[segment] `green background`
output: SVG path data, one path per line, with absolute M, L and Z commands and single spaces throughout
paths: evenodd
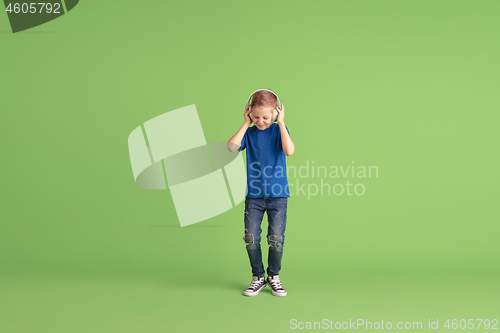
M 1 169 L 0 298 L 0 331 L 8 333 L 43 332 L 289 332 L 291 318 L 304 322 L 326 319 L 343 322 L 360 318 L 375 322 L 421 321 L 426 331 L 429 320 L 439 319 L 440 332 L 446 319 L 500 319 L 500 277 L 498 141 L 500 1 L 415 0 L 343 1 L 143 1 L 81 1 L 70 13 L 38 27 L 12 34 L 6 14 L 0 14 Z M 275 90 L 286 107 L 285 121 L 296 148 L 286 163 L 299 167 L 307 162 L 325 166 L 378 165 L 379 177 L 362 180 L 367 192 L 362 196 L 294 196 L 290 197 L 281 279 L 289 295 L 283 298 L 273 297 L 268 287 L 255 298 L 242 296 L 252 277 L 243 239 L 243 202 L 233 209 L 201 223 L 180 228 L 169 190 L 145 190 L 134 184 L 126 139 L 133 129 L 153 117 L 187 105 L 196 104 L 207 141 L 227 141 L 243 123 L 243 111 L 248 94 L 261 87 Z M 319 184 L 319 177 L 299 181 Z M 325 179 L 331 184 L 347 179 Z M 268 255 L 264 231 L 263 252 Z

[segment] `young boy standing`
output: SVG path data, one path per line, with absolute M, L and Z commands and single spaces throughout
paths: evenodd
M 243 293 L 247 296 L 256 296 L 268 283 L 272 290 L 272 294 L 276 296 L 286 296 L 287 292 L 281 284 L 279 277 L 283 249 L 289 191 L 286 168 L 286 156 L 292 155 L 294 151 L 294 145 L 289 135 L 288 129 L 284 123 L 284 105 L 280 105 L 278 96 L 269 89 L 259 89 L 251 95 L 244 111 L 244 124 L 228 142 L 228 149 L 233 152 L 247 149 L 247 189 L 245 203 L 245 214 L 244 218 L 245 230 L 244 240 L 250 261 L 253 277 L 251 284 Z M 268 214 L 268 226 L 267 241 L 269 245 L 267 279 L 264 279 L 264 270 L 260 243 L 261 239 L 261 224 L 264 212 Z

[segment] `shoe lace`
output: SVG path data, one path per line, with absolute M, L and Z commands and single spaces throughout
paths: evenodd
M 260 285 L 263 282 L 260 280 L 256 280 L 252 281 L 249 287 L 250 288 L 252 289 Z
M 273 288 L 276 289 L 284 289 L 280 281 L 281 280 L 270 280 L 270 282 Z

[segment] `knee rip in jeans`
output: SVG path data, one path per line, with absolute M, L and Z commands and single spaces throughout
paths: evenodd
M 254 243 L 254 238 L 252 234 L 245 234 L 245 236 L 243 238 L 245 242 L 246 245 L 253 245 Z
M 282 236 L 272 235 L 270 236 L 268 236 L 268 243 L 270 248 L 278 248 L 282 247 L 282 241 L 283 237 Z

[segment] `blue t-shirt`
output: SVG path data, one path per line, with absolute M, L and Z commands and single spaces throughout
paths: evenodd
M 248 128 L 241 142 L 241 146 L 239 152 L 247 148 L 247 181 L 246 198 L 263 198 L 290 197 L 287 178 L 286 161 L 286 156 L 283 150 L 280 129 L 278 123 L 273 123 L 270 127 L 260 131 L 256 126 Z M 288 132 L 288 128 L 285 126 Z

